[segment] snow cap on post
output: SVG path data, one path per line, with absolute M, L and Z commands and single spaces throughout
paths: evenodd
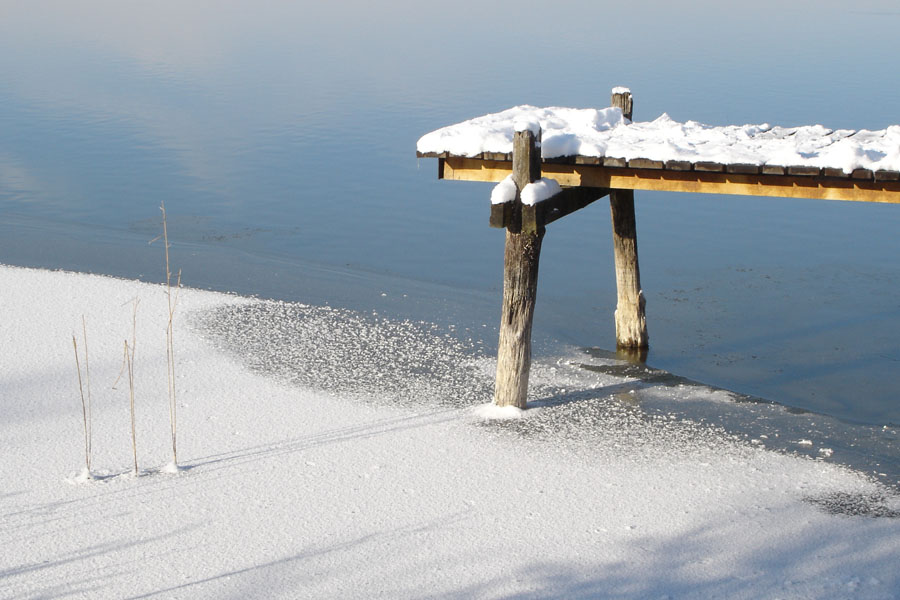
M 540 202 L 550 199 L 561 192 L 561 187 L 557 181 L 551 178 L 543 177 L 525 186 L 520 195 L 522 204 L 529 206 L 533 206 Z
M 514 201 L 516 197 L 517 189 L 512 175 L 508 175 L 504 179 L 494 186 L 491 193 L 491 204 L 501 204 Z
M 539 121 L 535 119 L 519 118 L 514 121 L 514 132 L 530 131 L 534 136 L 537 145 L 540 145 L 541 137 L 541 125 Z

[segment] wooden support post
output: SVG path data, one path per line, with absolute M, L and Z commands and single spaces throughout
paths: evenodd
M 540 178 L 540 136 L 528 131 L 515 132 L 513 160 L 513 178 L 518 189 L 506 235 L 504 262 L 504 283 L 494 402 L 498 406 L 526 407 L 527 391 L 531 357 L 531 334 L 537 286 L 539 260 L 542 241 L 545 230 L 542 224 L 534 230 L 522 230 L 522 206 L 519 196 L 524 186 Z
M 610 194 L 610 201 L 617 288 L 617 304 L 615 315 L 617 349 L 640 349 L 647 348 L 649 344 L 645 313 L 645 301 L 641 288 L 637 247 L 636 226 L 633 190 L 611 189 Z M 630 92 L 614 88 L 611 100 L 612 106 L 621 108 L 626 118 L 631 119 L 633 102 Z

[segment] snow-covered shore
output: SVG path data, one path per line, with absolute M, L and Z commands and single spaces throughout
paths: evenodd
M 348 313 L 183 289 L 175 325 L 179 407 L 179 456 L 183 471 L 173 475 L 158 471 L 169 461 L 165 339 L 166 296 L 161 286 L 88 275 L 0 267 L 0 453 L 0 511 L 0 598 L 444 597 L 691 598 L 894 598 L 900 596 L 900 519 L 842 514 L 842 507 L 877 506 L 869 515 L 900 512 L 896 496 L 859 474 L 832 464 L 766 450 L 699 423 L 643 413 L 617 377 L 557 365 L 536 365 L 535 385 L 546 401 L 515 420 L 491 421 L 475 408 L 490 374 L 490 361 L 466 358 L 450 341 L 411 323 L 364 328 Z M 87 324 L 93 396 L 93 481 L 75 481 L 84 461 L 81 406 L 70 337 L 81 334 L 82 314 Z M 110 388 L 121 368 L 123 340 L 132 338 L 132 299 L 138 298 L 135 376 L 139 478 L 130 474 L 131 448 L 127 390 Z M 315 391 L 317 378 L 356 372 L 345 393 Z M 299 364 L 288 346 L 292 339 L 309 350 Z M 354 369 L 330 371 L 336 358 Z M 456 404 L 460 390 L 475 390 Z

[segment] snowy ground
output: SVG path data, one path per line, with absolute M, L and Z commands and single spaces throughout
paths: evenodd
M 536 365 L 532 395 L 542 401 L 517 419 L 488 420 L 478 405 L 489 399 L 491 363 L 466 345 L 423 324 L 389 321 L 336 310 L 183 290 L 176 322 L 180 473 L 159 471 L 169 460 L 164 287 L 86 275 L 0 267 L 0 514 L 0 598 L 238 598 L 371 597 L 762 598 L 900 598 L 900 503 L 894 493 L 841 466 L 764 449 L 701 423 L 643 409 L 626 379 L 560 362 Z M 82 416 L 71 339 L 85 315 L 93 386 L 93 481 L 76 481 L 84 462 Z M 132 300 L 138 298 L 135 369 L 139 477 L 133 474 L 127 386 L 111 387 L 121 368 L 123 341 L 131 338 Z M 666 392 L 673 400 L 723 392 L 677 387 Z

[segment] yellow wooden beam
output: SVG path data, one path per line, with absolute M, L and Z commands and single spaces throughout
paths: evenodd
M 606 167 L 598 165 L 571 165 L 542 163 L 542 176 L 553 178 L 562 186 L 742 195 L 892 203 L 900 203 L 900 181 L 881 181 L 815 176 L 770 175 L 758 174 L 753 175 L 692 171 Z M 499 182 L 511 173 L 511 162 L 455 157 L 443 158 L 443 178 L 448 180 Z

